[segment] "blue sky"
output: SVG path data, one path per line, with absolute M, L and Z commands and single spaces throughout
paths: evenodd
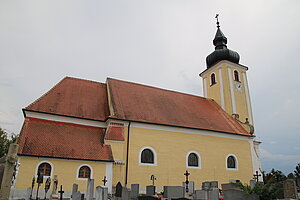
M 206 68 L 205 57 L 213 51 L 212 41 L 216 31 L 215 14 L 219 12 L 221 29 L 228 39 L 228 47 L 241 55 L 240 63 L 249 67 L 248 75 L 257 139 L 263 142 L 261 146 L 263 169 L 268 172 L 272 168 L 278 169 L 286 173 L 292 172 L 300 159 L 299 131 L 300 107 L 300 84 L 299 73 L 300 31 L 299 14 L 300 2 L 296 0 L 281 1 L 277 0 L 229 1 L 171 0 L 129 0 L 93 1 L 89 0 L 55 1 L 18 1 L 2 0 L 0 4 L 0 114 L 0 126 L 10 132 L 19 133 L 23 120 L 22 109 L 39 97 L 65 76 L 70 76 L 103 82 L 105 82 L 106 76 L 202 96 L 202 82 L 198 74 Z

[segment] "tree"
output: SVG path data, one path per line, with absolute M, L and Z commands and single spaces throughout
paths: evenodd
M 300 178 L 300 164 L 299 162 L 294 171 L 295 177 Z
M 10 144 L 15 142 L 17 139 L 17 135 L 16 135 L 12 133 L 10 138 L 9 135 L 5 130 L 0 127 L 0 158 L 4 156 L 6 153 L 7 155 L 8 149 Z

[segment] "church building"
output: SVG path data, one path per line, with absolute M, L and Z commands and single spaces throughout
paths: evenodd
M 253 118 L 247 76 L 248 67 L 239 64 L 239 54 L 227 48 L 227 39 L 217 23 L 217 31 L 213 42 L 215 49 L 206 59 L 207 68 L 199 74 L 203 81 L 203 97 L 168 90 L 131 82 L 109 78 L 103 83 L 69 77 L 64 78 L 52 88 L 31 104 L 23 109 L 24 123 L 18 140 L 19 148 L 19 165 L 13 187 L 13 198 L 23 197 L 27 188 L 31 186 L 33 177 L 37 177 L 38 172 L 44 175 L 44 183 L 47 178 L 57 176 L 58 184 L 63 186 L 65 197 L 70 197 L 73 183 L 79 184 L 79 191 L 85 192 L 88 178 L 94 179 L 96 185 L 107 186 L 110 194 L 118 182 L 125 186 L 129 187 L 133 184 L 140 184 L 140 190 L 145 191 L 146 186 L 152 184 L 151 178 L 156 177 L 155 184 L 159 192 L 163 186 L 181 185 L 185 180 L 184 174 L 187 169 L 190 174 L 189 180 L 195 182 L 195 188 L 201 188 L 201 183 L 205 181 L 218 181 L 219 185 L 230 180 L 238 180 L 247 184 L 257 170 L 261 174 L 259 155 L 259 143 L 255 139 Z

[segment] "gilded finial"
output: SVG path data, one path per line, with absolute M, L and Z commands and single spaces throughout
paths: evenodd
M 217 28 L 219 28 L 220 27 L 218 19 L 219 15 L 220 14 L 216 14 L 215 18 L 217 19 L 217 23 L 215 24 L 217 24 Z

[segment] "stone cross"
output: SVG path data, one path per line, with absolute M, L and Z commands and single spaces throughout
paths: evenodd
M 37 189 L 36 200 L 38 200 L 38 196 L 39 190 L 40 185 L 43 183 L 43 177 L 42 173 L 39 172 L 41 171 L 38 171 L 37 176 L 37 181 L 38 185 Z
M 0 199 L 8 199 L 9 197 L 11 186 L 14 174 L 15 169 L 15 165 L 18 159 L 17 153 L 18 151 L 18 144 L 12 143 L 14 144 L 10 144 L 7 156 L 6 155 L 6 159 L 4 171 L 1 186 L 0 195 Z
M 31 190 L 30 199 L 32 199 L 32 194 L 35 183 L 35 177 L 33 177 L 32 181 L 32 185 Z
M 50 197 L 50 200 L 54 199 L 58 199 L 58 196 L 56 192 L 57 191 L 58 183 L 57 175 L 54 175 L 53 182 L 52 193 Z
M 261 176 L 258 172 L 257 170 L 256 173 L 253 175 L 255 180 L 256 180 L 257 183 L 259 180 L 259 176 Z
M 51 184 L 51 179 L 49 176 L 46 180 L 45 185 L 45 189 L 44 187 L 45 191 L 45 198 L 43 199 L 46 199 L 46 196 Z
M 104 176 L 104 179 L 102 180 L 104 187 L 106 185 L 107 181 L 106 176 Z
M 186 170 L 187 171 L 183 174 L 186 176 L 186 182 L 185 180 L 186 186 L 186 191 L 188 194 L 189 189 L 188 185 L 189 183 L 188 176 L 191 174 Z
M 60 200 L 64 199 L 63 198 L 63 195 L 64 191 L 62 189 L 62 184 L 60 187 L 60 191 L 57 192 L 60 194 Z

